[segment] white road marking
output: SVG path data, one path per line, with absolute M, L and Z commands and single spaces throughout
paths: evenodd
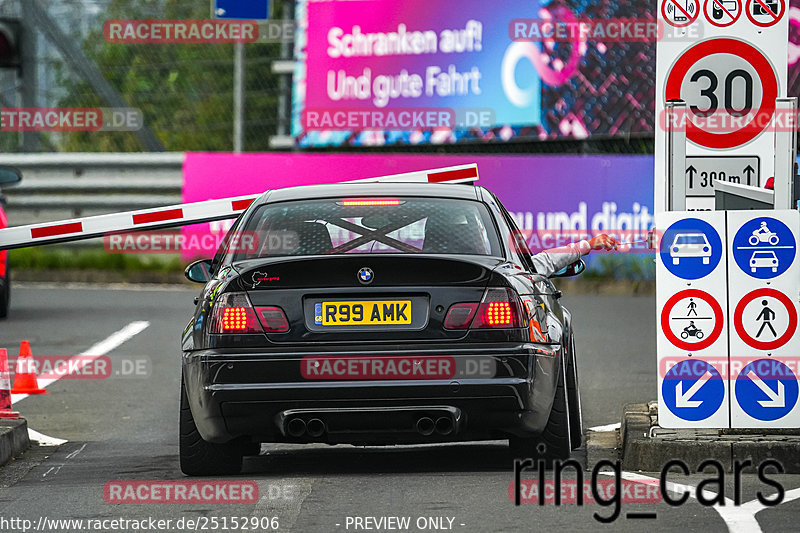
M 615 423 L 604 425 L 592 427 L 587 430 L 597 432 L 603 432 L 612 431 L 621 428 L 621 422 Z
M 134 321 L 108 337 L 92 346 L 87 350 L 76 356 L 73 356 L 70 360 L 76 359 L 76 366 L 79 371 L 85 366 L 99 357 L 108 353 L 121 345 L 145 329 L 151 324 L 147 321 Z M 50 379 L 42 379 L 38 381 L 40 387 L 45 388 L 62 377 L 60 376 Z M 11 394 L 12 405 L 26 398 L 28 394 Z
M 725 523 L 730 533 L 761 533 L 762 530 L 755 516 L 760 511 L 771 508 L 763 505 L 756 499 L 735 507 L 732 499 L 724 497 L 724 505 L 715 505 L 711 507 L 718 513 Z M 667 481 L 667 491 L 672 492 L 688 492 L 690 496 L 696 499 L 697 488 L 689 485 Z M 659 481 L 658 478 L 630 472 L 622 472 L 622 478 L 632 481 L 648 482 Z M 800 498 L 800 487 L 785 492 L 782 504 Z M 707 499 L 712 499 L 718 496 L 713 491 L 703 490 L 702 494 Z M 609 475 L 614 473 L 604 471 L 600 474 Z M 773 495 L 764 495 L 769 498 Z
M 28 427 L 28 431 L 29 439 L 32 441 L 38 442 L 39 445 L 44 446 L 58 446 L 68 442 L 67 440 L 48 436 L 38 432 Z

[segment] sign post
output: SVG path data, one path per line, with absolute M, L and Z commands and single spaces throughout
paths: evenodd
M 728 361 L 727 302 L 726 271 L 728 258 L 725 252 L 725 212 L 700 212 L 688 218 L 685 212 L 663 212 L 656 217 L 656 227 L 664 228 L 657 257 L 657 301 L 659 333 L 657 337 L 659 392 L 659 424 L 663 427 L 717 428 L 729 426 L 727 365 Z
M 800 337 L 797 333 L 800 309 L 800 261 L 796 244 L 800 235 L 800 212 L 787 210 L 729 211 L 727 217 L 730 336 L 730 352 L 731 426 L 745 428 L 773 427 L 778 428 L 800 427 L 800 406 L 798 402 L 798 361 L 800 357 Z

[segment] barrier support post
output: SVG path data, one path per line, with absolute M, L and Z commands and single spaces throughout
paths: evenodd
M 797 151 L 796 147 L 797 139 L 797 117 L 798 99 L 794 97 L 776 99 L 775 155 L 774 164 L 774 209 L 797 209 L 795 202 L 796 162 Z
M 667 139 L 667 173 L 667 187 L 666 196 L 668 205 L 666 210 L 673 211 L 686 211 L 686 128 L 685 123 L 687 119 L 686 112 L 686 102 L 682 100 L 670 100 L 665 103 Z

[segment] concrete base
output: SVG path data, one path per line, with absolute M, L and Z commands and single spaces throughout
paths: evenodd
M 683 460 L 693 472 L 703 460 L 712 459 L 720 462 L 728 471 L 732 471 L 734 462 L 742 463 L 749 459 L 754 466 L 743 471 L 754 471 L 758 464 L 767 459 L 774 459 L 782 464 L 786 473 L 800 473 L 800 429 L 766 431 L 725 429 L 721 430 L 697 429 L 666 429 L 657 425 L 658 407 L 656 401 L 648 404 L 630 404 L 625 406 L 620 431 L 620 452 L 623 470 L 659 472 L 666 462 L 672 459 Z
M 28 433 L 27 422 L 23 417 L 19 419 L 6 419 L 0 420 L 0 466 L 4 465 L 14 457 L 28 449 L 30 445 Z

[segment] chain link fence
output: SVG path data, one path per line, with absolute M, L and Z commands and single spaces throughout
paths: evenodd
M 25 2 L 36 2 L 68 41 L 75 42 L 129 106 L 141 111 L 145 123 L 167 151 L 231 151 L 234 147 L 234 44 L 135 44 L 106 42 L 102 24 L 112 19 L 207 19 L 211 17 L 209 0 L 0 0 L 0 18 L 22 20 L 33 32 L 33 68 L 0 69 L 0 105 L 4 107 L 109 107 L 96 91 L 74 68 L 57 45 L 41 29 L 41 20 L 26 20 Z M 244 45 L 244 151 L 271 151 L 270 138 L 288 131 L 288 103 L 291 99 L 290 75 L 273 73 L 273 62 L 291 57 L 291 43 L 248 43 Z M 513 153 L 644 154 L 653 152 L 652 134 L 631 133 L 617 136 L 592 136 L 586 139 L 552 138 L 545 140 L 523 138 L 502 142 L 465 139 L 458 143 L 439 145 L 342 146 L 329 148 L 307 148 L 303 151 L 459 153 Z M 146 150 L 140 139 L 132 132 L 58 132 L 24 133 L 4 130 L 0 135 L 0 152 L 44 151 L 133 152 Z M 790 44 L 789 95 L 797 94 L 798 79 L 797 54 L 798 28 L 790 25 Z M 606 111 L 624 100 L 625 92 L 618 86 L 615 93 L 604 94 L 592 109 Z M 294 0 L 272 0 L 272 18 L 291 18 L 294 13 Z M 580 98 L 588 97 L 584 86 L 591 80 L 603 79 L 603 69 L 595 66 L 586 79 L 575 81 Z M 649 59 L 627 75 L 651 76 Z M 545 110 L 559 107 L 545 97 Z M 572 7 L 585 4 L 584 0 L 567 1 Z M 800 5 L 800 0 L 791 0 L 791 6 Z M 644 120 L 645 111 L 635 119 Z
M 204 0 L 0 0 L 0 17 L 23 18 L 26 12 L 20 2 L 36 2 L 67 39 L 77 44 L 129 107 L 142 111 L 145 126 L 150 128 L 167 151 L 228 151 L 233 149 L 234 109 L 234 44 L 194 44 L 108 43 L 103 34 L 104 22 L 116 19 L 210 19 L 210 1 Z M 52 39 L 44 35 L 42 20 L 25 20 L 24 25 L 35 33 L 35 75 L 6 68 L 0 71 L 0 104 L 4 107 L 24 107 L 20 95 L 22 84 L 33 84 L 33 107 L 110 107 L 75 69 Z M 287 52 L 277 43 L 244 43 L 244 151 L 269 150 L 269 138 L 279 132 L 278 109 L 281 90 L 289 91 L 289 85 L 272 72 L 271 64 Z M 88 132 L 48 132 L 36 134 L 42 151 L 126 152 L 144 150 L 141 141 L 131 132 Z M 0 136 L 0 149 L 6 152 L 23 151 L 19 132 L 3 132 Z M 283 14 L 283 1 L 271 2 L 273 13 Z

